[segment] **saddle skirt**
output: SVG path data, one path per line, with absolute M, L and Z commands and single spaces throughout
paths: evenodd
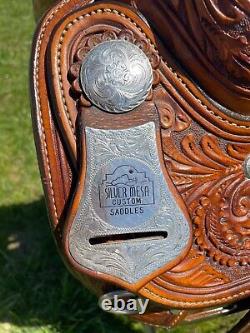
M 117 289 L 124 289 L 149 299 L 159 309 L 136 318 L 152 324 L 171 326 L 186 317 L 199 313 L 206 315 L 207 309 L 229 305 L 247 298 L 250 292 L 250 142 L 249 3 L 242 0 L 226 1 L 204 0 L 179 1 L 147 0 L 111 2 L 99 1 L 63 0 L 53 6 L 40 21 L 34 39 L 32 54 L 31 79 L 32 114 L 37 153 L 52 229 L 59 249 L 69 270 L 85 285 L 94 290 L 99 295 Z M 168 309 L 178 309 L 177 315 Z

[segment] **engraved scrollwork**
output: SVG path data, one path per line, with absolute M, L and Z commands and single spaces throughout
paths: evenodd
M 164 275 L 160 278 L 163 282 L 167 280 L 172 283 L 180 285 L 184 287 L 190 287 L 192 288 L 199 287 L 202 285 L 208 287 L 222 285 L 230 280 L 222 273 L 217 271 L 205 262 L 205 256 L 200 252 L 192 248 L 187 257 L 178 265 L 168 272 L 164 273 Z
M 99 131 L 100 135 L 96 135 L 95 144 L 98 148 L 98 153 L 99 157 L 104 159 L 111 158 L 115 156 L 118 157 L 122 156 L 125 157 L 130 155 L 130 151 L 133 150 L 134 154 L 139 158 L 141 157 L 150 164 L 153 164 L 157 157 L 154 151 L 151 147 L 147 145 L 148 136 L 150 135 L 149 131 L 146 128 L 143 132 L 134 127 L 133 133 L 133 137 L 126 137 L 120 138 L 120 140 L 116 142 L 116 144 L 113 143 L 112 135 L 105 134 L 105 141 L 103 138 L 102 130 Z
M 191 124 L 191 120 L 187 114 L 175 103 L 162 87 L 160 87 L 155 94 L 155 104 L 158 111 L 160 120 L 161 126 L 164 130 L 170 130 L 170 129 L 175 132 L 181 132 L 189 128 Z
M 95 47 L 87 56 L 82 65 L 80 75 L 81 84 L 85 93 L 92 102 L 103 110 L 114 113 L 118 113 L 130 111 L 142 103 L 146 98 L 152 86 L 153 77 L 152 68 L 147 57 L 138 47 L 133 44 L 123 40 L 117 40 L 104 42 Z
M 131 30 L 125 29 L 118 30 L 117 28 L 113 30 L 107 30 L 100 28 L 99 32 L 92 33 L 82 38 L 80 42 L 78 40 L 78 47 L 74 46 L 75 52 L 72 56 L 72 61 L 70 64 L 69 73 L 68 77 L 71 84 L 71 95 L 78 102 L 80 106 L 91 106 L 91 101 L 82 90 L 79 82 L 79 78 L 81 66 L 84 60 L 92 49 L 97 46 L 108 41 L 125 41 L 137 46 L 147 57 L 153 69 L 153 78 L 150 79 L 150 84 L 157 86 L 159 82 L 159 77 L 156 70 L 160 63 L 161 59 L 158 53 L 146 38 L 138 38 Z M 120 59 L 119 63 L 115 63 L 116 74 L 113 80 L 116 79 L 116 84 L 124 85 L 122 84 L 128 85 L 127 79 L 130 72 L 126 71 L 129 67 L 124 65 L 128 63 L 131 68 L 131 64 L 135 64 L 135 57 L 127 59 L 127 58 L 123 56 L 123 60 Z M 144 70 L 137 81 L 133 83 L 133 88 L 129 94 L 130 101 L 132 92 L 137 98 L 140 94 L 134 90 L 141 92 L 144 90 L 148 101 L 152 99 L 152 91 L 148 92 L 148 88 L 142 88 L 141 84 L 146 76 Z M 142 60 L 138 59 L 137 64 L 139 69 L 142 68 Z M 102 87 L 101 91 L 103 91 L 103 83 Z M 112 89 L 108 89 L 109 93 Z M 107 69 L 107 76 L 108 74 L 108 67 Z M 100 80 L 98 76 L 98 83 Z M 121 97 L 119 93 L 119 98 Z M 152 74 L 147 75 L 151 76 Z M 123 101 L 124 97 L 122 97 Z
M 250 151 L 250 144 L 227 144 L 224 150 L 219 140 L 215 137 L 211 135 L 203 135 L 198 143 L 197 140 L 193 134 L 187 134 L 182 140 L 180 144 L 181 150 L 178 149 L 170 136 L 164 138 L 164 149 L 166 156 L 166 162 L 170 171 L 171 176 L 175 184 L 185 199 L 195 226 L 195 232 L 196 242 L 201 249 L 216 261 L 223 265 L 233 266 L 237 264 L 246 265 L 250 263 L 249 255 L 250 253 L 250 180 L 246 179 L 243 168 L 245 157 Z
M 121 130 L 105 130 L 90 128 L 86 128 L 86 137 L 88 158 L 89 162 L 84 193 L 70 231 L 69 240 L 71 254 L 77 262 L 86 267 L 121 278 L 131 283 L 138 281 L 174 259 L 183 251 L 188 249 L 190 237 L 190 227 L 174 198 L 166 185 L 164 177 L 161 173 L 161 168 L 157 151 L 155 129 L 154 123 L 149 123 L 137 127 Z M 107 200 L 107 195 L 101 196 L 106 192 L 101 184 L 110 184 L 113 175 L 117 184 L 128 179 L 125 173 L 127 167 L 140 173 L 131 180 L 139 184 L 140 180 L 139 175 L 143 175 L 142 182 L 152 184 L 152 201 L 144 202 L 142 213 L 131 219 L 131 213 L 123 214 L 124 209 L 129 209 L 118 204 L 117 208 L 112 208 L 115 202 L 109 202 L 107 206 L 100 204 Z M 166 238 L 143 241 L 132 239 L 128 242 L 113 242 L 92 246 L 89 239 L 95 235 L 134 234 L 145 230 L 152 231 L 164 231 L 168 234 Z M 113 213 L 114 209 L 118 211 L 118 215 Z M 112 167 L 109 171 L 110 164 Z M 123 211 L 120 215 L 121 208 Z

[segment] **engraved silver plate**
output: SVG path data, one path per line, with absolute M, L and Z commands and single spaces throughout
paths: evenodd
M 190 227 L 167 185 L 161 169 L 156 142 L 155 124 L 151 122 L 144 125 L 133 128 L 121 130 L 105 130 L 86 128 L 87 160 L 87 169 L 85 186 L 78 210 L 73 222 L 69 235 L 69 247 L 71 255 L 83 267 L 120 278 L 130 283 L 134 283 L 172 261 L 187 248 L 191 234 Z
M 85 93 L 92 103 L 103 110 L 113 113 L 120 113 L 127 112 L 132 110 L 144 102 L 152 86 L 153 78 L 153 74 L 152 67 L 147 57 L 141 49 L 135 45 L 125 40 L 115 40 L 103 42 L 90 51 L 82 65 L 80 73 L 80 82 Z
M 244 164 L 244 168 L 246 177 L 250 179 L 250 154 L 245 160 Z
M 101 219 L 116 227 L 130 228 L 135 227 L 143 223 L 154 215 L 160 201 L 160 192 L 158 187 L 155 183 L 155 176 L 151 169 L 144 163 L 132 158 L 127 161 L 118 158 L 111 161 L 102 167 L 95 178 L 92 193 L 92 198 L 99 198 L 99 204 L 95 205 L 94 209 Z

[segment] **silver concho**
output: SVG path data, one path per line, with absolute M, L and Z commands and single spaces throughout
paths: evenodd
M 139 47 L 125 40 L 114 40 L 101 43 L 91 50 L 84 61 L 81 68 L 80 75 L 80 81 L 83 90 L 93 104 L 105 111 L 113 113 L 124 113 L 132 110 L 144 102 L 152 86 L 153 78 L 153 70 L 148 58 Z
M 250 155 L 248 156 L 247 157 L 244 163 L 244 168 L 246 177 L 250 179 Z

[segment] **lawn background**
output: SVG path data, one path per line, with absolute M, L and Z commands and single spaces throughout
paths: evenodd
M 28 92 L 28 70 L 30 47 L 33 32 L 35 27 L 32 8 L 32 0 L 0 0 L 0 333 L 96 333 L 144 333 L 143 328 L 141 324 L 131 322 L 127 319 L 122 317 L 115 317 L 101 312 L 97 307 L 97 299 L 72 278 L 63 265 L 58 255 L 49 229 L 38 171 L 32 134 Z M 229 319 L 218 319 L 204 323 L 177 329 L 170 331 L 174 333 L 223 333 L 238 319 L 237 315 Z M 167 332 L 159 329 L 157 333 Z

